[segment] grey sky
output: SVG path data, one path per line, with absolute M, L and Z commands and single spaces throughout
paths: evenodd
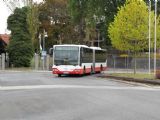
M 1 15 L 0 20 L 0 34 L 4 34 L 6 30 L 7 26 L 7 19 L 10 14 L 11 14 L 10 10 L 6 7 L 5 3 L 1 0 L 0 1 L 0 17 Z
M 1 15 L 0 20 L 0 34 L 3 34 L 7 32 L 6 29 L 7 31 L 7 20 L 8 16 L 12 13 L 7 7 L 5 3 L 4 4 L 3 0 L 0 0 L 0 17 Z M 42 0 L 33 0 L 39 2 L 44 1 Z

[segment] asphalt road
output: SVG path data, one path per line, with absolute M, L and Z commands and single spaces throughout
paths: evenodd
M 116 81 L 98 77 L 97 78 L 98 74 L 90 76 L 78 77 L 62 77 L 58 78 L 57 76 L 53 75 L 49 72 L 4 72 L 0 71 L 0 120 L 160 120 L 160 88 L 158 87 L 149 86 L 133 84 Z

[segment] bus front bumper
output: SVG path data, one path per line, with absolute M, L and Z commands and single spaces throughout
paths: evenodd
M 56 68 L 53 68 L 52 71 L 53 74 L 78 74 L 76 75 L 81 74 L 83 74 L 83 70 L 81 69 L 75 69 L 72 71 L 61 71 Z

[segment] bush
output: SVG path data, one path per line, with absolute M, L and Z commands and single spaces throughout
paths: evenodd
M 157 69 L 156 72 L 156 77 L 155 75 L 156 79 L 160 79 L 160 69 Z
M 31 43 L 26 42 L 22 41 L 17 41 L 19 42 L 15 41 L 11 41 L 13 42 L 10 44 L 8 49 L 10 62 L 11 63 L 15 66 L 13 67 L 29 67 L 31 62 L 31 60 L 33 56 L 33 48 Z

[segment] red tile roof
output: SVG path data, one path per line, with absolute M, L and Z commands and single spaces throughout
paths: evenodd
M 0 34 L 0 39 L 2 39 L 8 46 L 9 43 L 10 35 L 6 34 Z

